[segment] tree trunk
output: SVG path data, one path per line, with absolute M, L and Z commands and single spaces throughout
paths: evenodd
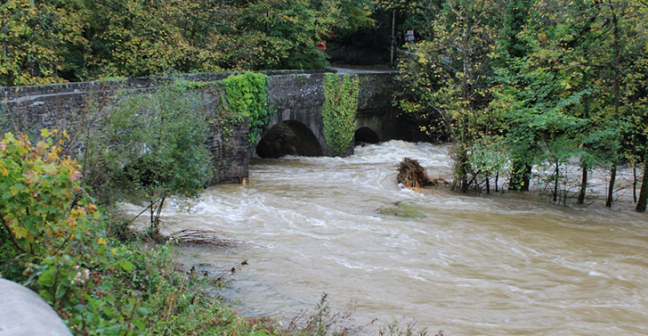
M 637 199 L 637 186 L 638 182 L 637 175 L 637 171 L 636 164 L 633 164 L 633 202 L 636 204 L 638 200 Z
M 648 155 L 645 156 L 644 163 L 644 169 L 643 173 L 642 184 L 640 193 L 636 208 L 636 211 L 642 213 L 646 211 L 648 196 Z
M 395 27 L 396 13 L 396 9 L 392 9 L 392 34 L 391 39 L 390 58 L 390 66 L 394 66 L 394 55 L 395 35 Z
M 159 225 L 161 212 L 165 201 L 165 197 L 162 197 L 161 201 L 157 210 L 157 213 L 155 217 L 154 227 L 153 227 L 156 232 L 159 232 Z
M 553 202 L 556 203 L 558 202 L 558 196 L 559 172 L 559 163 L 560 162 L 556 161 L 555 176 L 554 189 L 553 198 Z
M 524 162 L 516 161 L 513 163 L 513 167 L 510 179 L 509 189 L 513 190 L 522 191 L 529 191 L 529 188 L 531 172 L 532 167 Z
M 455 161 L 455 166 L 454 173 L 455 177 L 452 186 L 452 190 L 458 189 L 464 192 L 468 192 L 468 177 L 469 169 L 468 154 L 464 144 L 461 145 L 461 147 L 456 154 Z
M 152 228 L 154 225 L 154 214 L 155 212 L 154 203 L 152 199 L 150 202 L 150 223 Z
M 497 171 L 495 179 L 495 191 L 497 194 L 498 190 L 498 185 L 499 175 L 499 171 Z
M 612 23 L 613 21 L 614 49 L 614 86 L 615 106 L 614 119 L 619 120 L 620 93 L 619 62 L 619 49 L 618 45 L 619 39 L 618 26 L 618 22 L 616 14 L 614 7 L 611 7 L 613 18 Z M 610 182 L 609 186 L 607 199 L 606 203 L 606 207 L 611 208 L 613 204 L 613 200 L 614 186 L 616 178 L 617 167 L 616 158 L 615 159 L 611 171 Z
M 585 197 L 586 195 L 586 191 L 588 176 L 588 167 L 584 164 L 582 168 L 582 178 L 580 192 L 578 197 L 577 204 L 584 204 Z
M 606 203 L 606 207 L 611 208 L 613 204 L 613 199 L 614 187 L 616 178 L 617 166 L 615 162 L 611 170 L 610 179 L 608 190 L 608 194 Z

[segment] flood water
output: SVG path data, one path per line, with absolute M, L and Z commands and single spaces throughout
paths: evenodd
M 449 147 L 393 141 L 387 143 L 356 148 L 356 154 L 348 158 L 325 158 L 286 157 L 278 160 L 255 160 L 251 167 L 251 186 L 221 185 L 208 189 L 188 212 L 174 202 L 166 209 L 163 218 L 166 230 L 173 232 L 184 228 L 213 230 L 223 237 L 241 243 L 230 249 L 181 248 L 179 261 L 217 270 L 240 268 L 225 295 L 235 301 L 237 309 L 251 315 L 266 315 L 288 318 L 303 309 L 309 309 L 327 292 L 333 310 L 343 310 L 351 301 L 356 305 L 355 322 L 364 326 L 377 317 L 381 320 L 366 328 L 374 333 L 379 323 L 416 320 L 418 328 L 429 328 L 432 334 L 441 329 L 447 335 L 648 335 L 648 215 L 634 213 L 627 189 L 614 210 L 604 209 L 600 200 L 590 200 L 587 207 L 555 205 L 533 194 L 464 195 L 440 186 L 437 194 L 423 195 L 400 189 L 395 182 L 397 165 L 405 156 L 419 160 L 432 177 L 451 177 L 451 161 L 447 153 Z M 394 216 L 396 202 L 415 212 L 414 217 Z M 601 176 L 593 178 L 594 185 L 604 186 L 605 182 Z M 238 267 L 243 260 L 248 260 L 249 266 Z

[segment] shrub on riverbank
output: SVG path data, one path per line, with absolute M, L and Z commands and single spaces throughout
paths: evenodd
M 65 321 L 73 333 L 80 335 L 153 335 L 251 334 L 261 329 L 260 322 L 241 319 L 221 302 L 210 298 L 201 288 L 220 285 L 197 275 L 181 273 L 174 270 L 169 246 L 142 242 L 122 242 L 109 235 L 108 225 L 113 219 L 102 212 L 85 193 L 81 185 L 79 165 L 68 157 L 60 157 L 60 146 L 64 144 L 65 133 L 41 131 L 43 139 L 33 146 L 28 136 L 7 133 L 0 143 L 0 186 L 3 191 L 0 200 L 0 276 L 25 285 L 41 295 Z M 269 334 L 266 330 L 258 334 Z

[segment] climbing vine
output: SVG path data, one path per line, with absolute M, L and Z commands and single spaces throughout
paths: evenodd
M 341 76 L 336 74 L 326 73 L 324 83 L 324 93 L 325 99 L 322 112 L 324 124 L 323 134 L 326 140 L 327 144 L 333 155 L 338 156 L 342 154 L 347 149 L 353 138 L 356 125 L 355 120 L 358 104 L 359 84 L 359 80 L 357 76 L 352 77 L 348 75 Z
M 225 95 L 227 102 L 227 108 L 230 113 L 241 114 L 249 116 L 249 122 L 250 126 L 249 139 L 250 147 L 255 144 L 262 130 L 270 121 L 274 115 L 275 111 L 270 108 L 268 102 L 268 77 L 264 74 L 248 72 L 247 73 L 228 77 L 221 82 L 225 90 Z

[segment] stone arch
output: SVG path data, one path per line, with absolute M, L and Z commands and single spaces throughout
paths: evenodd
M 380 139 L 377 133 L 370 128 L 368 127 L 359 127 L 355 132 L 355 141 L 356 145 L 360 143 L 369 143 L 374 144 L 380 142 Z
M 317 138 L 307 126 L 300 122 L 292 120 L 288 120 L 276 124 L 266 132 L 256 147 L 256 152 L 259 157 L 266 158 L 279 158 L 286 155 L 311 156 L 320 156 L 323 154 L 322 147 Z

